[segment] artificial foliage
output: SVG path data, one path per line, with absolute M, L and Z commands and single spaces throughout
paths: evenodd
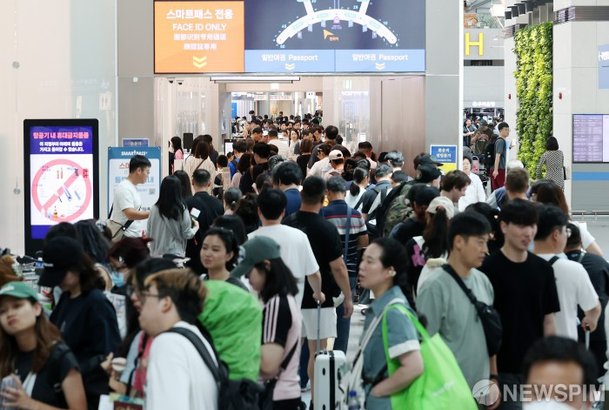
M 519 141 L 519 157 L 531 175 L 534 175 L 536 165 L 544 151 L 547 139 L 552 135 L 553 125 L 553 97 L 552 93 L 553 79 L 553 55 L 552 22 L 524 28 L 515 34 L 515 52 L 517 59 L 515 76 L 518 102 L 519 106 L 517 113 L 516 125 Z

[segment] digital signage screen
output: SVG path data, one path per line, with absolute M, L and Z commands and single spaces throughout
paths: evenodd
M 572 142 L 573 140 L 573 163 L 609 163 L 609 115 L 597 114 L 575 114 L 573 117 Z
M 98 202 L 98 121 L 94 119 L 64 120 L 24 120 L 24 128 L 25 212 L 25 223 L 26 253 L 31 254 L 42 248 L 42 242 L 46 234 L 51 227 L 61 222 L 73 223 L 79 220 L 97 218 L 99 214 Z
M 344 73 L 425 72 L 425 0 L 281 0 L 199 1 L 175 1 L 155 0 L 155 74 L 215 73 Z

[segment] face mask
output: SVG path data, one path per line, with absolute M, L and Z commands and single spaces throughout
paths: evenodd
M 123 274 L 120 272 L 112 271 L 110 275 L 113 283 L 116 287 L 120 287 L 124 286 L 125 282 Z

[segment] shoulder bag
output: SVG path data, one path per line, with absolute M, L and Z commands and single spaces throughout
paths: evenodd
M 493 356 L 499 351 L 501 344 L 503 332 L 500 316 L 494 307 L 477 300 L 470 289 L 465 285 L 463 281 L 449 264 L 444 264 L 443 269 L 454 279 L 464 292 L 474 306 L 481 321 L 486 341 L 488 353 L 489 356 Z

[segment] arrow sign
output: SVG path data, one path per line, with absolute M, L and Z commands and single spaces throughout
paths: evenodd
M 324 29 L 323 31 L 324 39 L 326 39 L 330 36 L 334 36 L 334 34 L 333 33 L 329 31 Z
M 193 64 L 195 67 L 200 69 L 206 66 L 207 64 L 207 57 L 198 57 L 194 56 L 192 57 L 193 61 Z

